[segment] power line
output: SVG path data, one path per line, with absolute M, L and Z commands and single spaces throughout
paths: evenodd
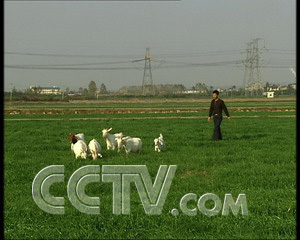
M 32 66 L 12 65 L 5 65 L 5 68 L 10 69 L 34 70 L 129 70 L 133 69 L 140 70 L 144 70 L 135 66 L 131 67 L 85 67 L 87 68 L 81 67 L 38 67 Z M 186 68 L 207 67 L 229 67 L 227 66 L 235 67 L 239 67 L 244 66 L 238 61 L 236 62 L 232 62 L 230 65 L 229 63 L 225 64 L 220 64 L 220 62 L 216 63 L 203 63 L 195 64 L 197 63 L 191 64 L 182 64 L 163 66 L 164 63 L 160 63 L 157 67 L 152 67 L 152 71 L 154 69 L 163 69 L 182 68 Z M 290 65 L 286 66 L 272 65 L 262 65 L 259 67 L 264 68 L 288 68 L 292 67 Z
M 296 50 L 288 49 L 274 49 L 270 48 L 272 49 L 267 49 L 271 51 L 275 51 L 288 52 L 296 52 Z
M 71 54 L 57 54 L 43 53 L 39 53 L 21 52 L 14 52 L 8 51 L 4 53 L 10 55 L 15 55 L 32 56 L 51 57 L 57 57 L 76 58 L 136 58 L 141 56 L 139 55 L 89 55 Z
M 5 68 L 23 69 L 54 70 L 116 70 L 131 69 L 135 69 L 135 67 L 89 67 L 91 68 L 85 67 L 87 68 L 79 67 L 64 67 L 66 66 L 70 66 L 69 64 L 65 64 L 61 65 L 57 64 L 58 65 L 5 65 Z M 166 61 L 161 61 L 153 60 L 154 62 L 158 62 L 160 65 L 165 64 L 172 63 L 170 64 L 175 64 L 177 65 L 162 66 L 159 68 L 185 67 L 194 66 L 218 66 L 232 64 L 237 64 L 242 63 L 242 60 L 236 61 L 211 62 L 207 63 L 188 63 L 184 62 Z M 129 61 L 125 63 L 134 63 L 137 61 Z M 92 65 L 97 65 L 93 63 Z M 61 67 L 56 67 L 58 66 L 63 66 Z M 110 63 L 106 63 L 104 64 L 108 64 Z M 77 64 L 80 65 L 82 64 Z
M 72 57 L 79 58 L 137 58 L 141 55 L 92 55 L 72 54 L 60 54 L 42 53 L 22 52 L 6 51 L 5 54 L 10 55 L 17 55 L 30 56 L 51 57 L 67 57 L 74 58 Z M 236 54 L 241 52 L 243 50 L 227 50 L 225 51 L 202 52 L 176 53 L 166 54 L 161 54 L 157 55 L 157 58 L 162 57 L 195 57 L 200 56 L 215 55 L 219 55 Z
M 110 62 L 86 63 L 73 63 L 55 64 L 44 64 L 24 65 L 20 65 L 18 66 L 27 67 L 50 67 L 67 66 L 82 66 L 99 65 L 110 65 L 117 64 L 132 63 L 132 61 L 120 61 L 116 62 Z
M 139 55 L 108 55 L 102 54 L 98 55 L 78 54 L 61 54 L 43 53 L 21 52 L 10 51 L 6 51 L 5 54 L 12 55 L 36 56 L 53 57 L 78 57 L 105 58 L 126 58 L 130 57 L 135 58 L 141 56 Z M 173 53 L 159 54 L 155 56 L 158 57 L 186 57 L 199 56 L 204 55 L 202 56 L 211 55 L 225 55 L 230 54 L 247 53 L 242 49 L 236 49 L 234 50 L 213 51 L 199 52 L 177 53 Z M 292 53 L 296 53 L 296 51 L 295 50 L 285 49 L 268 49 L 268 53 L 288 53 L 286 54 Z
M 40 67 L 30 66 L 14 65 L 5 65 L 5 68 L 14 69 L 34 70 L 119 70 L 136 69 L 132 67 L 107 67 L 103 68 L 99 67 L 88 68 L 70 67 Z
M 223 55 L 227 55 L 238 54 L 243 50 L 230 50 L 226 51 L 221 51 L 205 52 L 201 52 L 183 53 L 165 54 L 160 54 L 155 56 L 158 57 L 163 57 L 167 58 L 171 57 L 175 58 L 186 57 L 194 57 L 203 56 L 218 55 L 216 56 Z
M 212 51 L 183 53 L 161 54 L 155 57 L 156 58 L 151 57 L 151 62 L 157 63 L 150 67 L 152 70 L 159 69 L 184 68 L 197 67 L 214 67 L 229 66 L 240 67 L 242 63 L 246 66 L 248 64 L 253 66 L 254 62 L 258 59 L 249 53 L 254 50 L 248 49 L 242 52 L 241 50 L 236 49 L 234 50 Z M 139 67 L 134 64 L 140 64 L 147 60 L 147 54 L 145 58 L 138 58 L 138 55 L 87 55 L 65 54 L 36 53 L 26 52 L 18 52 L 8 51 L 4 54 L 13 55 L 35 56 L 50 57 L 90 58 L 128 58 L 128 60 L 122 61 L 95 62 L 83 63 L 37 64 L 8 64 L 4 67 L 8 69 L 41 70 L 126 70 L 135 69 L 142 70 L 142 66 Z M 201 63 L 197 62 L 189 62 L 169 60 L 167 58 L 182 58 L 208 56 L 214 56 L 227 55 L 239 53 L 243 53 L 247 53 L 246 61 L 240 60 L 214 61 Z M 264 68 L 289 68 L 291 64 L 295 62 L 295 60 L 289 59 L 270 59 L 268 65 L 260 66 Z M 281 49 L 271 49 L 273 52 L 281 54 L 290 54 L 295 50 Z M 122 66 L 122 64 L 131 64 L 131 66 Z M 99 67 L 102 65 L 111 65 L 113 66 Z M 161 61 L 160 57 L 166 58 Z M 272 67 L 271 62 L 275 64 Z M 244 72 L 246 73 L 250 68 Z M 285 66 L 286 63 L 289 66 Z M 143 69 L 145 73 L 145 67 Z
M 237 64 L 241 63 L 244 61 L 242 60 L 233 60 L 231 61 L 226 61 L 216 62 L 200 63 L 183 62 L 173 61 L 166 61 L 166 63 L 171 63 L 187 65 L 200 66 L 204 66 L 208 65 L 213 66 L 220 65 Z

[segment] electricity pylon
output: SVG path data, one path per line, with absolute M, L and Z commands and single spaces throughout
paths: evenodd
M 291 67 L 290 69 L 295 78 L 296 78 L 296 74 L 295 70 Z
M 246 58 L 247 59 L 243 62 L 245 66 L 245 70 L 243 82 L 244 82 L 244 87 L 246 91 L 250 91 L 252 93 L 255 91 L 263 89 L 261 76 L 260 69 L 261 64 L 260 63 L 260 53 L 262 53 L 262 50 L 265 50 L 265 45 L 263 48 L 259 48 L 259 40 L 263 40 L 260 38 L 256 38 L 251 42 L 247 43 L 247 47 L 246 54 L 247 52 Z
M 149 95 L 147 94 L 154 95 L 154 89 L 152 76 L 151 65 L 151 57 L 149 52 L 149 48 L 146 49 L 145 60 L 144 73 L 143 77 L 142 90 L 143 95 Z

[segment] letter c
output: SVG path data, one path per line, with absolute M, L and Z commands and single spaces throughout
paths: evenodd
M 49 189 L 52 184 L 58 182 L 64 182 L 64 165 L 51 165 L 41 170 L 35 177 L 32 184 L 32 195 L 35 202 L 39 208 L 48 213 L 53 214 L 64 214 L 64 197 L 55 197 L 51 195 Z

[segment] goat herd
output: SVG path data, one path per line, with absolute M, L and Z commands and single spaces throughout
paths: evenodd
M 118 152 L 120 152 L 124 146 L 126 154 L 128 154 L 131 152 L 140 152 L 142 148 L 142 140 L 139 138 L 127 136 L 123 136 L 123 132 L 113 134 L 109 132 L 113 129 L 111 128 L 102 130 L 102 135 L 106 142 L 107 150 L 115 150 L 117 146 Z M 77 160 L 78 157 L 85 159 L 88 157 L 88 152 L 92 157 L 95 161 L 98 157 L 102 157 L 101 152 L 101 146 L 95 138 L 91 140 L 87 146 L 83 132 L 78 134 L 70 134 L 69 136 L 71 144 L 71 149 L 74 153 Z M 154 139 L 154 146 L 155 144 L 154 150 L 161 153 L 165 148 L 165 144 L 161 133 L 160 136 Z

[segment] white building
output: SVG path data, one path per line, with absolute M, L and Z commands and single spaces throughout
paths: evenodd
M 267 99 L 268 98 L 274 98 L 274 91 L 270 91 L 266 92 Z
M 40 87 L 30 86 L 30 90 L 35 93 L 39 94 L 50 95 L 59 95 L 61 94 L 61 90 L 60 88 L 56 86 L 50 87 Z
M 193 94 L 200 93 L 200 91 L 199 90 L 195 90 L 189 89 L 191 90 L 185 90 L 176 92 L 176 93 L 189 94 Z
M 292 83 L 294 84 L 289 84 L 289 85 L 292 89 L 296 90 L 296 83 Z

